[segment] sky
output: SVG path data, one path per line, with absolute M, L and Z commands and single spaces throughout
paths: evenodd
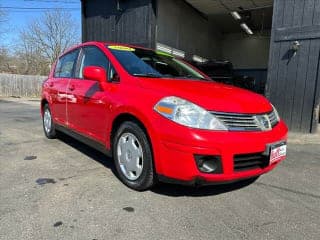
M 17 37 L 22 29 L 30 22 L 34 19 L 40 18 L 42 14 L 46 11 L 50 11 L 50 9 L 60 8 L 64 10 L 69 12 L 80 28 L 81 26 L 81 7 L 80 0 L 0 0 L 0 7 L 7 15 L 6 17 L 7 21 L 3 25 L 5 32 L 5 36 L 0 41 L 0 45 L 5 46 L 9 46 L 13 44 L 17 41 Z M 40 8 L 42 9 L 35 9 Z

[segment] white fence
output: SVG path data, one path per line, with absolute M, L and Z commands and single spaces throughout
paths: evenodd
M 40 96 L 41 87 L 42 83 L 47 77 L 45 76 L 38 76 L 24 75 L 8 74 L 4 74 L 0 73 L 0 96 L 10 96 L 31 97 L 36 97 Z

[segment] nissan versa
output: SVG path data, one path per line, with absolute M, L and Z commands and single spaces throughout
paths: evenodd
M 198 70 L 185 62 L 166 53 L 128 45 L 96 42 L 89 42 L 80 45 L 64 53 L 53 67 L 48 79 L 43 84 L 41 107 L 44 132 L 48 138 L 55 138 L 58 131 L 64 132 L 93 147 L 113 157 L 118 176 L 123 183 L 136 190 L 144 190 L 150 188 L 158 181 L 166 181 L 187 184 L 213 184 L 230 182 L 254 178 L 271 170 L 286 157 L 287 126 L 279 117 L 277 111 L 265 97 L 246 90 L 214 82 Z

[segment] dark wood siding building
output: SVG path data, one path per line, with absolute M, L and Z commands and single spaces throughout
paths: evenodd
M 196 52 L 209 58 L 215 58 L 220 57 L 220 51 L 218 42 L 219 36 L 219 32 L 210 23 L 209 19 L 186 2 L 182 0 L 104 0 L 82 0 L 82 42 L 94 40 L 127 43 L 141 46 L 155 48 L 157 41 L 178 49 L 183 49 L 186 53 L 188 57 Z
M 156 13 L 155 2 L 151 0 L 120 1 L 112 0 L 92 0 L 88 1 L 82 0 L 82 41 L 104 41 L 128 43 L 149 47 L 154 47 L 155 29 L 155 19 Z
M 319 122 L 319 100 L 320 82 L 319 78 L 320 44 L 320 0 L 301 0 L 297 1 L 291 0 L 274 0 L 274 6 L 273 23 L 269 64 L 269 71 L 267 83 L 267 90 L 266 94 L 276 106 L 291 130 L 302 132 L 315 132 Z

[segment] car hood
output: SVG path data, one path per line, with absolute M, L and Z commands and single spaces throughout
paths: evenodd
M 243 89 L 211 81 L 190 80 L 178 79 L 167 79 L 145 78 L 138 78 L 142 88 L 153 90 L 162 97 L 169 96 L 176 96 L 190 101 L 206 109 L 206 110 L 223 112 L 244 113 L 264 113 L 269 112 L 273 109 L 270 103 L 264 96 Z

